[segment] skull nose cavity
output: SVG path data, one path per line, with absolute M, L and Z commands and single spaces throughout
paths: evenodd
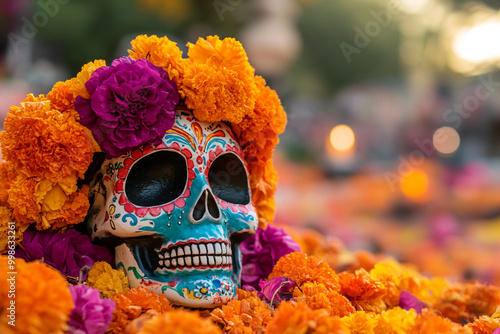
M 215 199 L 213 195 L 208 189 L 204 189 L 198 200 L 192 210 L 191 215 L 191 221 L 194 223 L 198 223 L 206 217 L 207 215 L 209 219 L 215 222 L 219 220 L 221 215 L 219 208 Z

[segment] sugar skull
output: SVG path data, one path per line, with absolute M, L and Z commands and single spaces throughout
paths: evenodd
M 132 287 L 143 286 L 167 297 L 174 304 L 198 308 L 215 307 L 233 300 L 236 296 L 241 266 L 239 243 L 257 229 L 258 221 L 250 196 L 247 172 L 239 145 L 230 127 L 223 123 L 210 123 L 196 121 L 189 110 L 177 110 L 175 126 L 165 134 L 161 144 L 142 146 L 120 157 L 106 160 L 92 182 L 90 194 L 91 208 L 87 217 L 87 226 L 93 238 L 115 249 L 116 266 L 124 269 Z

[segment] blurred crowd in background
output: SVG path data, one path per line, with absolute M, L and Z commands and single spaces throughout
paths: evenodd
M 37 94 L 48 92 L 54 83 L 74 76 L 83 64 L 97 58 L 109 61 L 127 54 L 130 40 L 139 34 L 167 35 L 186 52 L 185 44 L 213 34 L 241 41 L 253 66 L 279 94 L 288 116 L 288 125 L 274 156 L 279 176 L 276 224 L 286 226 L 292 231 L 307 229 L 307 247 L 321 257 L 330 257 L 337 267 L 348 259 L 348 251 L 366 250 L 378 256 L 391 256 L 403 262 L 412 262 L 423 272 L 457 278 L 500 283 L 500 73 L 500 2 L 493 0 L 474 1 L 460 0 L 150 0 L 0 0 L 0 120 L 2 125 L 10 105 L 16 105 L 30 92 Z

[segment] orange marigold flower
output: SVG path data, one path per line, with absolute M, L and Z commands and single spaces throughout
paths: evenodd
M 437 302 L 433 304 L 433 308 L 441 312 L 445 316 L 458 323 L 469 322 L 473 322 L 482 315 L 489 315 L 493 314 L 500 303 L 500 288 L 495 286 L 489 286 L 479 283 L 472 284 L 468 283 L 466 284 L 457 284 L 444 289 L 440 298 Z
M 17 333 L 62 333 L 66 326 L 67 321 L 74 306 L 70 291 L 68 288 L 66 280 L 59 272 L 40 262 L 31 262 L 27 263 L 21 259 L 15 259 L 15 270 L 17 273 L 15 276 L 16 296 L 15 301 L 16 310 L 15 319 L 15 327 L 8 325 L 9 318 L 7 318 L 8 311 L 7 304 L 10 303 L 10 298 L 6 298 L 8 289 L 7 273 L 11 271 L 7 256 L 0 257 L 0 266 L 1 270 L 0 275 L 0 311 L 1 315 L 0 326 L 0 332 L 5 333 L 13 333 L 12 328 Z
M 76 82 L 75 79 L 69 79 L 69 80 L 57 82 L 53 87 L 51 91 L 46 95 L 46 98 L 51 101 L 51 107 L 63 113 L 67 112 L 71 114 L 79 122 L 79 115 L 74 108 L 75 95 L 73 93 L 73 86 Z
M 15 169 L 11 164 L 4 162 L 0 162 L 0 206 L 8 206 L 8 190 L 10 187 L 10 182 L 16 177 L 16 173 Z M 0 139 L 1 142 L 1 136 Z
M 500 328 L 500 320 L 499 318 L 495 318 L 484 315 L 482 315 L 472 323 L 467 324 L 465 328 L 469 328 L 472 332 L 474 334 L 489 334 L 493 333 L 496 329 Z
M 339 278 L 335 272 L 330 268 L 326 262 L 318 260 L 316 257 L 307 255 L 301 252 L 294 252 L 284 256 L 279 259 L 268 278 L 268 280 L 275 277 L 285 276 L 286 277 L 294 280 L 299 287 L 308 282 L 323 283 L 328 288 L 336 291 L 340 291 Z
M 355 312 L 354 308 L 347 298 L 343 296 L 336 291 L 329 288 L 326 288 L 324 284 L 307 282 L 301 286 L 302 294 L 299 289 L 295 289 L 295 293 L 294 296 L 297 301 L 302 301 L 312 309 L 326 309 L 330 315 L 335 316 L 343 317 Z
M 12 235 L 13 231 L 15 234 L 15 241 L 16 245 L 20 244 L 23 240 L 23 232 L 27 229 L 29 225 L 21 223 L 9 224 L 13 222 L 13 218 L 11 209 L 4 206 L 0 206 L 0 253 L 5 253 L 9 249 L 9 235 Z
M 121 293 L 117 293 L 113 298 L 116 304 L 111 324 L 108 330 L 109 333 L 123 333 L 128 324 L 133 320 L 146 313 L 154 315 L 172 310 L 171 304 L 164 294 L 159 295 L 152 291 L 140 286 Z
M 378 320 L 379 315 L 363 312 L 365 311 L 358 311 L 342 318 L 341 319 L 342 322 L 348 329 L 352 334 L 374 334 L 373 330 Z
M 26 178 L 24 175 L 17 175 L 15 179 L 10 183 L 10 187 L 8 191 L 8 205 L 12 208 L 14 219 L 18 222 L 26 222 L 30 223 L 35 222 L 41 222 L 41 218 L 39 214 L 40 209 L 34 197 L 35 187 L 37 182 L 33 179 Z
M 175 82 L 179 87 L 183 73 L 185 60 L 182 57 L 182 51 L 177 47 L 177 43 L 170 40 L 166 37 L 159 37 L 155 35 L 150 36 L 144 35 L 139 35 L 131 43 L 132 50 L 128 50 L 129 56 L 133 59 L 145 59 L 157 66 L 161 67 L 168 72 L 169 78 Z
M 321 333 L 340 334 L 349 333 L 346 328 L 338 317 L 331 317 L 326 310 L 322 309 L 317 310 L 313 310 L 305 304 L 301 302 L 295 303 L 297 302 L 282 302 L 278 308 L 274 317 L 266 329 L 266 334 L 300 334 L 313 333 L 317 334 Z
M 270 307 L 257 297 L 255 293 L 251 293 L 242 299 L 232 301 L 227 304 L 213 310 L 210 315 L 210 319 L 217 324 L 219 324 L 224 331 L 231 334 L 246 333 L 250 334 L 255 333 L 264 333 L 266 327 L 272 317 Z
M 166 332 L 173 334 L 222 334 L 222 331 L 214 324 L 210 320 L 202 318 L 197 312 L 180 309 L 156 315 L 146 322 L 138 333 L 139 334 L 154 334 Z
M 361 310 L 380 313 L 387 307 L 381 298 L 386 294 L 387 290 L 384 285 L 379 280 L 372 276 L 365 269 L 359 269 L 354 274 L 346 273 L 346 272 L 339 274 L 341 289 L 341 293 L 346 296 L 357 310 Z
M 80 124 L 69 114 L 62 114 L 55 110 L 50 109 L 50 101 L 42 102 L 25 102 L 21 104 L 21 108 L 15 110 L 11 109 L 4 123 L 5 131 L 2 138 L 2 153 L 5 160 L 12 163 L 29 177 L 36 177 L 57 180 L 69 176 L 76 172 L 79 177 L 83 176 L 92 160 L 93 150 L 83 131 L 84 127 Z
M 261 164 L 248 163 L 249 171 L 249 180 L 253 203 L 259 219 L 259 227 L 265 229 L 268 223 L 272 222 L 274 217 L 275 209 L 274 192 L 275 194 L 278 175 L 272 164 L 272 160 L 270 158 L 262 168 Z
M 93 72 L 97 69 L 101 67 L 106 66 L 105 60 L 96 60 L 86 64 L 82 66 L 81 71 L 77 74 L 76 78 L 73 78 L 71 83 L 70 92 L 75 96 L 81 96 L 86 99 L 90 99 L 90 94 L 86 88 L 85 84 L 90 78 Z
M 420 334 L 452 334 L 450 333 L 459 334 L 472 334 L 471 330 L 451 321 L 447 318 L 442 317 L 438 315 L 433 311 L 429 309 L 423 309 L 421 313 L 415 319 L 415 323 L 411 333 Z
M 257 92 L 254 110 L 243 118 L 241 122 L 237 124 L 238 132 L 246 131 L 248 140 L 254 139 L 265 127 L 270 126 L 275 134 L 279 134 L 283 132 L 286 124 L 286 115 L 281 104 L 281 102 L 276 92 L 266 85 L 265 79 L 260 76 L 255 76 L 254 80 L 256 85 Z
M 179 89 L 185 96 L 186 106 L 194 111 L 194 115 L 198 120 L 211 122 L 226 121 L 233 123 L 240 123 L 245 116 L 253 112 L 257 93 L 256 85 L 254 79 L 254 70 L 250 65 L 246 54 L 240 42 L 228 37 L 221 41 L 218 36 L 208 36 L 206 40 L 200 37 L 195 44 L 187 43 L 189 49 L 188 53 L 189 57 L 185 63 L 184 77 Z

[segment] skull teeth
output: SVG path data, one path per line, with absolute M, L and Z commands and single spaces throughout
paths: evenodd
M 223 240 L 218 240 L 212 239 L 212 241 L 205 241 L 188 243 L 184 243 L 157 250 L 157 271 L 161 273 L 169 270 L 196 269 L 206 269 L 210 268 L 215 269 L 224 269 L 231 270 L 232 266 L 231 252 L 231 248 L 228 242 Z

